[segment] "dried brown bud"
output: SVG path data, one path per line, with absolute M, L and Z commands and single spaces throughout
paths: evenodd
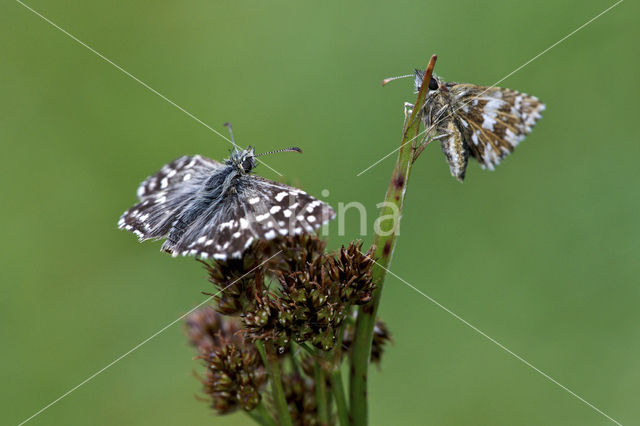
M 362 254 L 362 242 L 351 242 L 347 248 L 343 247 L 333 256 L 328 259 L 328 264 L 327 268 L 330 278 L 339 284 L 340 297 L 346 303 L 359 305 L 364 304 L 370 301 L 375 287 L 372 276 L 372 268 L 375 263 L 372 256 L 375 248 L 372 246 L 366 254 Z

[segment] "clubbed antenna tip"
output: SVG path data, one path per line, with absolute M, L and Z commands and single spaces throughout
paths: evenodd
M 382 81 L 382 86 L 384 86 L 390 82 L 395 80 L 404 78 L 413 77 L 413 75 L 401 75 L 403 76 L 399 76 L 386 78 Z

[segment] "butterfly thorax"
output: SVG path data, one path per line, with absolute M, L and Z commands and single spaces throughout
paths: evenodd
M 249 173 L 256 167 L 254 148 L 249 147 L 241 151 L 235 148 L 225 162 L 225 167 L 221 170 L 217 170 L 209 176 L 202 186 L 193 196 L 182 212 L 173 223 L 166 240 L 171 244 L 176 244 L 183 236 L 186 229 L 205 211 L 223 202 L 228 197 L 236 197 L 239 191 L 238 186 L 243 184 L 243 180 L 248 178 Z

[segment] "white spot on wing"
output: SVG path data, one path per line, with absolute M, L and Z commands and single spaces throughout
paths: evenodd
M 476 146 L 479 142 L 477 134 L 477 131 L 472 134 L 472 140 Z
M 495 112 L 491 113 L 484 113 L 484 111 L 482 115 L 484 120 L 482 126 L 482 127 L 491 131 L 494 131 L 494 125 L 496 122 L 496 114 Z
M 249 237 L 245 243 L 244 247 L 245 249 L 249 247 L 252 243 L 254 239 L 255 238 L 251 237 L 250 238 Z
M 227 228 L 231 228 L 233 224 L 233 222 L 235 221 L 231 220 L 230 221 L 222 223 L 219 227 L 220 230 L 223 230 Z

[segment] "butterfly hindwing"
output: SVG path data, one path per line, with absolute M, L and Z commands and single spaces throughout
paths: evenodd
M 440 145 L 449 165 L 451 174 L 461 181 L 464 179 L 465 174 L 468 161 L 469 150 L 467 149 L 465 140 L 462 133 L 456 124 L 455 120 L 449 120 L 443 130 L 447 134 L 440 139 Z
M 280 236 L 293 235 L 312 232 L 336 216 L 331 207 L 299 189 L 256 176 L 251 176 L 238 183 L 239 192 L 226 201 L 225 209 L 213 209 L 202 214 L 192 227 L 192 231 L 186 232 L 174 249 L 174 255 L 194 255 L 205 258 L 209 257 L 221 260 L 241 257 L 242 253 L 256 240 L 270 240 Z

